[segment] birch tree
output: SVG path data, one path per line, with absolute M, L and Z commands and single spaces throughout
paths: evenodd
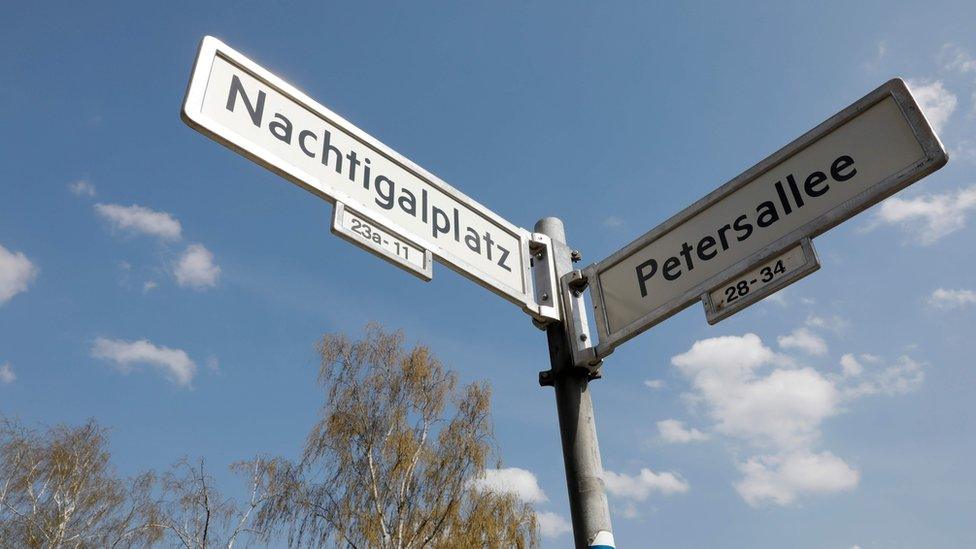
M 208 473 L 203 459 L 194 462 L 184 459 L 175 464 L 163 479 L 161 508 L 157 524 L 164 532 L 166 541 L 175 546 L 191 549 L 205 549 L 209 547 L 221 547 L 231 549 L 240 541 L 246 539 L 262 542 L 268 542 L 268 529 L 254 527 L 253 520 L 257 510 L 270 500 L 280 496 L 280 489 L 276 483 L 277 479 L 285 477 L 277 474 L 278 460 L 257 459 L 233 464 L 230 468 L 246 479 L 246 500 L 239 501 L 221 495 L 212 476 Z
M 201 549 L 216 547 L 231 549 L 241 540 L 269 543 L 268 530 L 254 528 L 253 521 L 258 509 L 270 500 L 280 496 L 281 488 L 275 481 L 285 476 L 276 473 L 280 460 L 255 459 L 234 464 L 230 468 L 245 479 L 245 496 L 240 501 L 222 496 L 202 459 L 194 462 L 186 459 L 179 461 L 161 478 L 149 471 L 127 480 L 117 477 L 111 464 L 106 430 L 91 421 L 79 427 L 59 426 L 38 432 L 24 428 L 17 423 L 0 417 L 0 547 L 99 548 L 149 547 L 155 545 Z
M 363 340 L 351 341 L 342 334 L 326 334 L 318 345 L 321 356 L 319 380 L 326 393 L 320 416 L 308 436 L 300 463 L 278 469 L 282 497 L 270 499 L 258 514 L 257 525 L 287 529 L 289 540 L 294 545 L 397 549 L 436 547 L 532 547 L 538 545 L 535 511 L 511 495 L 476 490 L 470 480 L 481 476 L 492 455 L 493 443 L 490 416 L 490 390 L 486 383 L 473 383 L 459 388 L 455 374 L 444 367 L 423 344 L 406 350 L 402 332 L 388 333 L 376 325 L 369 325 Z
M 117 477 L 110 463 L 105 431 L 92 421 L 78 427 L 58 426 L 39 433 L 25 428 L 9 419 L 0 418 L 0 547 L 125 547 L 150 545 L 160 539 L 161 531 L 154 524 L 159 511 L 151 492 L 156 480 L 152 473 L 145 473 L 127 481 Z

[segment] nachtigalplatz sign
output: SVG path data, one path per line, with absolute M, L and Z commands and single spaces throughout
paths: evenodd
M 591 287 L 600 341 L 595 354 L 605 357 L 614 347 L 700 299 L 705 300 L 711 322 L 739 310 L 729 307 L 739 300 L 745 305 L 784 286 L 776 281 L 792 282 L 791 270 L 803 269 L 804 274 L 816 270 L 816 259 L 811 246 L 801 249 L 801 243 L 825 231 L 944 165 L 948 158 L 903 81 L 893 79 L 725 185 L 605 259 L 583 270 L 582 276 Z M 765 263 L 769 268 L 739 280 L 735 278 Z
M 418 266 L 415 262 L 429 254 L 474 281 L 517 304 L 536 318 L 559 318 L 552 301 L 541 303 L 535 294 L 530 263 L 532 233 L 509 222 L 382 143 L 219 40 L 208 36 L 202 41 L 181 113 L 188 125 L 324 199 L 347 206 L 345 219 L 359 221 L 359 226 L 336 230 L 349 240 L 430 280 L 430 265 L 425 260 Z

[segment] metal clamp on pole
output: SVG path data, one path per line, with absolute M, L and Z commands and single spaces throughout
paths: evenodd
M 599 369 L 603 362 L 597 355 L 593 340 L 590 333 L 584 294 L 589 282 L 578 269 L 564 275 L 560 280 L 564 310 L 563 322 L 566 329 L 574 366 L 588 369 L 592 378 L 599 377 Z
M 558 285 L 552 248 L 553 244 L 550 237 L 541 233 L 531 233 L 529 248 L 531 255 L 530 261 L 532 273 L 534 297 L 540 318 L 533 318 L 533 324 L 540 329 L 545 329 L 550 322 L 561 320 L 561 310 L 558 292 Z

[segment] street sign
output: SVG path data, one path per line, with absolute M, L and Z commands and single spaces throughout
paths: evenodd
M 710 322 L 716 322 L 815 270 L 818 264 L 812 246 L 799 244 L 824 232 L 945 165 L 948 156 L 902 79 L 891 80 L 689 207 L 605 259 L 562 281 L 577 287 L 590 286 L 599 343 L 590 343 L 590 352 L 578 355 L 590 363 L 611 353 L 615 347 L 697 301 L 703 299 Z M 749 272 L 782 261 L 783 270 L 764 284 L 762 275 Z M 736 294 L 724 297 L 734 281 Z
M 948 156 L 902 80 L 890 81 L 607 258 L 580 271 L 571 268 L 580 255 L 567 246 L 562 222 L 556 218 L 540 219 L 535 234 L 507 222 L 218 40 L 203 38 L 182 109 L 183 121 L 197 130 L 333 204 L 332 232 L 429 282 L 434 258 L 523 308 L 548 332 L 551 370 L 540 372 L 540 384 L 554 386 L 577 545 L 613 546 L 609 509 L 601 483 L 592 483 L 602 472 L 588 382 L 599 377 L 599 363 L 617 346 L 700 299 L 709 323 L 716 323 L 815 271 L 821 267 L 811 239 L 945 165 Z M 584 294 L 590 287 L 599 342 L 591 341 Z
M 461 274 L 513 302 L 538 319 L 559 319 L 558 307 L 548 292 L 545 300 L 533 290 L 530 245 L 536 248 L 530 232 L 515 226 L 388 147 L 220 41 L 208 36 L 202 40 L 182 109 L 182 119 L 193 128 L 331 203 L 341 202 L 376 225 L 427 252 Z M 431 272 L 427 265 L 423 268 L 428 279 Z
M 388 261 L 425 281 L 432 280 L 432 253 L 426 250 L 394 232 L 381 226 L 367 217 L 353 211 L 340 202 L 335 202 L 332 220 L 332 232 L 337 235 L 379 257 Z

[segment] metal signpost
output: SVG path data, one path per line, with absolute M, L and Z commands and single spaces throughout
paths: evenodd
M 820 268 L 811 239 L 945 165 L 948 156 L 902 80 L 890 81 L 612 255 L 581 270 L 572 270 L 580 255 L 567 246 L 561 220 L 542 218 L 531 232 L 506 221 L 216 39 L 208 36 L 202 41 L 182 108 L 183 121 L 198 131 L 333 204 L 332 232 L 426 281 L 432 280 L 434 258 L 520 307 L 547 333 L 552 368 L 539 374 L 540 385 L 554 386 L 576 547 L 613 548 L 614 544 L 588 382 L 599 377 L 602 360 L 618 346 L 700 299 L 709 323 L 715 324 Z M 591 339 L 584 293 L 590 289 L 598 340 Z

